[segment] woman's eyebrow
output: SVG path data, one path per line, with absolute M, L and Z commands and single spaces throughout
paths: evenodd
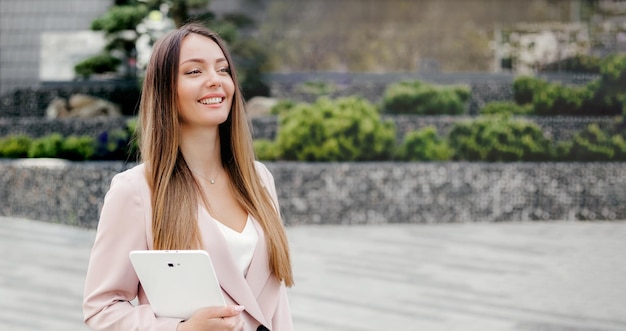
M 200 63 L 204 64 L 208 62 L 204 59 L 200 58 L 191 58 L 185 60 L 180 63 L 181 65 L 189 62 Z M 215 59 L 215 63 L 227 62 L 226 58 L 222 58 Z

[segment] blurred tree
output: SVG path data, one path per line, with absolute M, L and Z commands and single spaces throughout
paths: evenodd
M 254 25 L 254 21 L 245 15 L 237 14 L 231 14 L 218 18 L 209 9 L 210 0 L 116 0 L 108 12 L 92 22 L 91 29 L 95 31 L 103 31 L 108 41 L 103 54 L 86 59 L 76 65 L 75 70 L 80 76 L 88 78 L 91 74 L 104 73 L 119 73 L 118 68 L 120 62 L 123 66 L 122 75 L 128 78 L 136 78 L 137 42 L 141 35 L 148 33 L 147 28 L 140 25 L 153 16 L 165 16 L 173 21 L 175 27 L 179 27 L 188 22 L 200 22 L 218 33 L 229 45 L 238 69 L 244 96 L 248 98 L 258 95 L 269 96 L 269 87 L 262 81 L 261 70 L 267 60 L 266 50 L 256 40 L 240 35 L 239 30 L 248 28 Z M 120 61 L 111 61 L 115 57 Z

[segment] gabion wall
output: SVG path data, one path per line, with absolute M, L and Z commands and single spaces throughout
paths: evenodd
M 102 118 L 80 119 L 67 118 L 61 119 L 50 119 L 27 117 L 28 118 L 12 117 L 0 118 L 0 137 L 22 134 L 35 138 L 41 137 L 55 133 L 61 134 L 63 136 L 78 135 L 80 136 L 85 135 L 95 137 L 102 133 L 125 128 L 127 123 L 132 117 Z
M 137 113 L 140 96 L 140 90 L 137 81 L 120 80 L 122 81 L 91 81 L 59 83 L 52 83 L 36 87 L 19 89 L 7 94 L 0 96 L 0 118 L 5 117 L 35 117 L 44 118 L 46 109 L 52 100 L 56 98 L 63 98 L 67 99 L 74 94 L 84 94 L 104 99 L 119 105 L 121 110 L 124 115 L 133 115 Z
M 287 224 L 359 224 L 518 221 L 537 220 L 626 220 L 626 163 L 366 163 L 314 163 L 278 162 L 266 164 L 275 177 L 283 216 Z M 114 174 L 134 165 L 117 162 L 71 162 L 59 160 L 29 159 L 0 161 L 0 215 L 20 217 L 92 228 L 96 226 L 103 199 Z

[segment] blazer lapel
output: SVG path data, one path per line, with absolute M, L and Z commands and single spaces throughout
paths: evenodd
M 256 299 L 256 294 L 250 287 L 256 287 L 246 281 L 241 272 L 235 264 L 227 243 L 214 220 L 203 207 L 199 206 L 198 219 L 200 229 L 202 234 L 204 248 L 208 251 L 214 266 L 215 272 L 222 288 L 237 304 L 245 306 L 246 311 L 261 324 L 267 325 L 265 317 Z M 250 276 L 253 266 L 256 265 L 257 252 L 260 248 L 258 243 L 247 275 Z M 262 230 L 259 234 L 259 243 L 263 241 L 261 237 Z M 260 266 L 254 266 L 255 270 Z
M 256 298 L 259 296 L 265 285 L 269 276 L 270 276 L 268 251 L 264 233 L 257 221 L 251 218 L 259 236 L 258 240 L 248 272 L 246 276 L 246 280 Z
M 256 246 L 255 250 L 246 278 L 247 283 L 250 285 L 250 288 L 257 300 L 261 302 L 261 309 L 265 316 L 272 316 L 278 303 L 279 296 L 278 296 L 280 284 L 272 275 L 269 266 L 269 259 L 267 246 L 264 232 L 257 221 L 251 218 L 259 235 L 259 239 Z M 271 327 L 271 324 L 263 324 Z

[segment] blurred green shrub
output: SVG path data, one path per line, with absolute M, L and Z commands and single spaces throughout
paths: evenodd
M 299 93 L 310 95 L 316 97 L 327 96 L 331 94 L 336 92 L 338 88 L 334 83 L 322 81 L 308 81 L 303 83 L 299 84 L 294 87 L 294 92 Z
M 514 94 L 514 99 L 517 104 L 526 108 L 529 115 L 550 116 L 578 116 L 585 115 L 587 109 L 585 106 L 592 97 L 593 93 L 587 86 L 583 87 L 579 87 L 565 86 L 559 83 L 551 83 L 547 82 L 542 79 L 525 76 L 521 76 L 516 79 L 513 84 Z
M 254 148 L 257 159 L 265 161 L 273 161 L 278 160 L 280 156 L 280 152 L 276 143 L 276 142 L 272 141 L 268 139 L 258 139 L 254 141 Z
M 591 91 L 592 97 L 584 107 L 589 110 L 589 116 L 609 116 L 622 114 L 626 116 L 626 55 L 622 54 L 613 54 L 603 60 L 600 69 L 600 78 L 587 86 Z
M 499 162 L 503 161 L 507 162 L 518 161 L 547 161 L 551 159 L 552 151 L 551 142 L 543 136 L 542 130 L 534 123 L 520 119 L 513 119 L 509 116 L 499 115 L 481 117 L 475 120 L 464 121 L 456 124 L 448 135 L 449 143 L 454 150 L 454 159 L 459 160 Z
M 533 103 L 534 95 L 539 91 L 543 90 L 547 88 L 548 84 L 545 80 L 533 77 L 527 76 L 520 76 L 515 79 L 513 83 L 514 101 L 519 105 L 527 105 Z
M 557 153 L 559 160 L 566 161 L 590 162 L 599 161 L 626 161 L 626 143 L 623 135 L 619 134 L 612 135 L 604 131 L 596 124 L 591 124 L 584 130 L 576 134 L 571 141 L 560 143 L 557 147 Z
M 453 150 L 448 145 L 446 140 L 438 135 L 437 129 L 433 126 L 429 126 L 420 130 L 412 131 L 407 133 L 402 144 L 399 149 L 397 157 L 399 160 L 410 161 L 443 161 L 450 160 L 453 154 Z
M 342 98 L 334 100 L 321 96 L 314 104 L 301 103 L 281 116 L 277 137 L 277 144 L 280 151 L 280 158 L 287 160 L 310 161 L 343 161 L 388 160 L 392 157 L 395 141 L 395 127 L 392 121 L 382 121 L 376 107 L 364 99 L 354 97 Z
M 518 105 L 530 105 L 533 115 L 548 116 L 614 116 L 626 113 L 626 73 L 626 55 L 615 54 L 601 60 L 599 67 L 600 78 L 582 87 L 572 86 L 565 86 L 559 83 L 551 83 L 542 79 L 526 76 L 517 77 L 513 82 L 514 100 Z
M 298 104 L 288 99 L 281 99 L 271 108 L 270 113 L 274 115 L 278 115 L 281 116 L 290 110 L 294 108 Z
M 586 87 L 576 87 L 564 86 L 558 83 L 548 84 L 549 85 L 534 94 L 533 102 L 534 114 L 541 116 L 556 116 L 561 115 L 578 116 L 585 115 L 586 109 L 583 105 L 592 97 L 591 91 Z
M 545 66 L 540 70 L 545 72 L 558 71 L 579 73 L 596 74 L 600 73 L 600 68 L 602 61 L 601 57 L 590 55 L 584 55 L 580 54 Z
M 143 5 L 115 5 L 109 9 L 106 13 L 92 22 L 90 28 L 95 31 L 103 31 L 109 34 L 111 34 L 129 30 L 135 30 L 136 26 L 145 18 L 149 11 L 147 6 Z
M 139 147 L 138 148 L 137 134 L 138 122 L 137 117 L 127 120 L 125 128 L 116 129 L 109 131 L 105 131 L 98 135 L 95 142 L 96 150 L 93 159 L 102 160 L 119 160 L 134 161 L 138 159 Z
M 92 160 L 118 160 L 133 161 L 137 159 L 138 147 L 136 139 L 137 118 L 127 120 L 126 127 L 102 133 L 96 137 L 84 136 L 73 136 L 64 137 L 57 133 L 38 138 L 32 138 L 25 135 L 16 135 L 0 138 L 0 158 L 61 158 L 75 161 Z
M 95 144 L 95 140 L 91 137 L 87 136 L 70 136 L 63 139 L 61 144 L 61 148 L 58 155 L 54 156 L 56 157 L 75 161 L 79 161 L 90 160 L 94 156 L 96 148 Z
M 382 108 L 385 113 L 398 114 L 439 115 L 458 115 L 465 112 L 470 95 L 469 87 L 463 86 L 437 86 L 419 81 L 404 81 L 398 83 L 392 84 L 387 87 L 383 95 Z
M 129 158 L 130 141 L 131 135 L 126 130 L 116 129 L 117 130 L 105 131 L 98 135 L 96 139 L 96 149 L 94 157 L 95 159 L 106 160 L 117 160 Z
M 105 73 L 116 72 L 118 67 L 122 61 L 118 58 L 106 53 L 102 53 L 86 59 L 76 64 L 74 68 L 75 73 L 80 76 L 84 78 L 88 78 L 94 74 L 100 74 Z
M 93 138 L 86 136 L 70 136 L 65 138 L 60 135 L 55 133 L 39 138 L 33 140 L 28 151 L 28 158 L 61 158 L 70 160 L 79 161 L 91 159 L 95 152 L 95 143 Z
M 24 158 L 28 156 L 28 152 L 32 143 L 32 139 L 25 135 L 12 135 L 0 139 L 0 158 Z
M 516 103 L 512 101 L 494 101 L 488 103 L 482 108 L 478 111 L 482 115 L 510 114 L 513 115 L 529 115 L 532 111 L 532 107 L 528 105 L 523 106 Z
M 60 154 L 62 147 L 63 141 L 63 137 L 59 134 L 55 133 L 40 138 L 34 139 L 32 142 L 28 152 L 28 158 L 52 158 L 56 157 Z

